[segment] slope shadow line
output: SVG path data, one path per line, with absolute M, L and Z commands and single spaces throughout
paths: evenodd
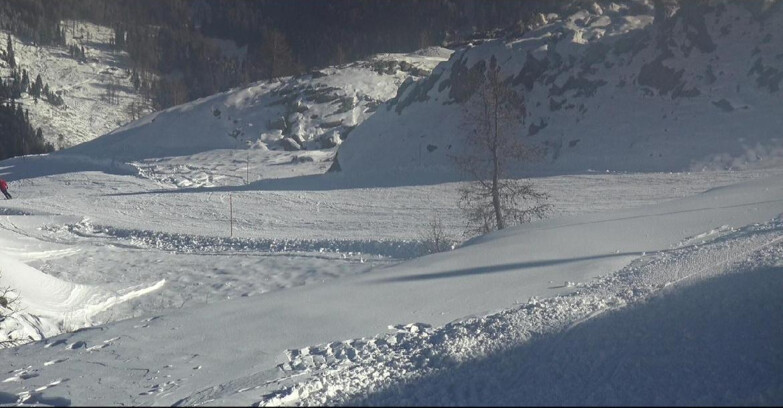
M 625 252 L 621 253 L 617 253 L 598 255 L 561 259 L 553 259 L 512 263 L 480 267 L 451 270 L 411 276 L 401 276 L 379 279 L 367 283 L 387 283 L 413 281 L 420 281 L 459 277 L 484 274 L 504 272 L 514 270 L 549 266 L 614 257 L 631 256 L 640 256 L 644 254 L 643 252 Z
M 560 259 L 553 259 L 521 262 L 470 268 L 442 271 L 410 276 L 400 276 L 387 278 L 377 279 L 370 281 L 364 284 L 377 283 L 388 283 L 412 281 L 422 281 L 484 274 L 505 272 L 515 270 L 557 265 L 615 257 L 630 256 L 642 256 L 646 253 L 667 253 L 675 251 L 681 251 L 698 246 L 698 244 L 689 244 L 670 249 L 652 249 L 642 252 L 638 251 L 585 256 Z M 747 237 L 763 233 L 761 231 L 756 231 L 745 234 Z
M 706 207 L 691 209 L 674 211 L 659 213 L 655 213 L 616 218 L 581 222 L 534 229 L 540 231 L 558 229 L 568 227 L 594 224 L 598 224 L 606 222 L 610 222 L 653 217 L 698 212 L 708 210 L 714 210 L 736 208 L 765 204 L 779 203 L 783 203 L 783 199 L 776 200 L 758 201 L 753 202 L 722 206 Z

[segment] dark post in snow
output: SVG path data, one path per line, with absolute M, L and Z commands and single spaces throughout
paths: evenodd
M 246 167 L 246 174 L 245 185 L 249 184 L 249 163 L 250 155 L 251 143 L 248 139 L 247 144 L 247 148 Z

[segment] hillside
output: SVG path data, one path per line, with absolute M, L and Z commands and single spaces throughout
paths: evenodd
M 780 285 L 783 180 L 778 173 L 734 174 L 735 184 L 666 202 L 650 197 L 646 206 L 631 208 L 649 188 L 652 174 L 633 178 L 605 174 L 605 184 L 584 188 L 592 176 L 560 176 L 550 180 L 553 186 L 571 186 L 575 213 L 502 231 L 473 241 L 457 250 L 409 260 L 382 257 L 371 241 L 261 240 L 257 235 L 315 237 L 321 234 L 349 238 L 367 234 L 376 239 L 414 230 L 426 217 L 425 208 L 449 205 L 443 186 L 323 191 L 160 190 L 149 180 L 96 172 L 70 172 L 13 183 L 14 198 L 0 219 L 0 286 L 17 285 L 23 310 L 0 323 L 0 335 L 21 342 L 29 335 L 38 342 L 0 351 L 7 372 L 0 382 L 0 404 L 96 405 L 113 404 L 148 405 L 331 405 L 345 403 L 447 405 L 476 403 L 567 405 L 586 401 L 607 406 L 657 401 L 666 404 L 777 404 L 781 402 Z M 713 172 L 667 179 L 663 191 L 677 191 L 700 179 L 721 187 Z M 234 193 L 238 232 L 228 238 L 225 195 Z M 624 179 L 626 198 L 611 191 Z M 603 198 L 615 208 L 594 213 Z
M 0 161 L 0 172 L 14 198 L 0 204 L 0 405 L 98 406 L 465 405 L 782 405 L 783 399 L 783 157 L 780 85 L 783 80 L 783 1 L 638 1 L 618 2 L 562 1 L 564 15 L 542 14 L 529 26 L 490 33 L 455 52 L 435 46 L 407 54 L 380 54 L 364 60 L 256 83 L 155 112 L 81 144 L 48 154 L 22 156 Z M 477 236 L 466 230 L 466 215 L 457 203 L 467 183 L 455 169 L 450 156 L 461 153 L 471 126 L 462 118 L 475 78 L 494 61 L 528 105 L 519 136 L 545 151 L 541 162 L 519 164 L 515 174 L 531 177 L 553 206 L 546 218 Z M 86 63 L 72 67 L 84 80 L 83 108 L 107 115 L 113 111 L 95 101 L 104 82 Z M 432 251 L 432 231 L 439 226 L 449 243 L 439 252 Z M 223 51 L 245 53 L 226 39 Z M 165 9 L 191 3 L 153 3 Z M 161 41 L 186 54 L 172 39 Z M 71 126 L 89 128 L 81 117 Z
M 84 48 L 85 58 L 70 56 L 68 47 L 58 46 L 41 46 L 1 31 L 4 46 L 8 34 L 12 40 L 17 69 L 27 71 L 31 82 L 40 74 L 43 83 L 63 99 L 63 105 L 56 106 L 42 99 L 36 101 L 31 94 L 25 93 L 18 100 L 29 112 L 33 126 L 41 128 L 45 139 L 59 149 L 79 144 L 96 138 L 149 112 L 148 105 L 133 87 L 129 70 L 131 66 L 127 53 L 114 50 L 109 41 L 115 37 L 112 29 L 84 22 L 67 21 L 63 23 L 66 44 Z M 0 74 L 7 78 L 12 73 L 7 63 L 0 61 Z
M 250 86 L 214 95 L 154 113 L 94 140 L 54 154 L 52 160 L 99 163 L 93 168 L 110 171 L 119 163 L 130 162 L 146 176 L 180 186 L 204 185 L 209 186 L 290 175 L 287 168 L 263 165 L 267 163 L 301 163 L 316 173 L 324 173 L 330 166 L 336 147 L 349 137 L 356 126 L 368 118 L 386 101 L 394 96 L 401 83 L 424 79 L 435 66 L 449 58 L 450 50 L 434 47 L 408 54 L 379 54 L 368 60 L 323 69 L 300 76 L 256 83 Z M 235 167 L 236 177 L 206 179 L 210 166 Z M 239 165 L 234 166 L 234 155 L 241 152 Z M 214 150 L 227 150 L 220 158 Z
M 473 129 L 463 118 L 463 105 L 473 92 L 470 79 L 481 73 L 495 58 L 503 76 L 524 99 L 528 113 L 517 134 L 529 144 L 543 149 L 541 160 L 521 166 L 525 174 L 602 171 L 679 171 L 754 168 L 777 165 L 783 160 L 783 107 L 780 103 L 783 74 L 783 35 L 783 7 L 780 2 L 696 2 L 664 3 L 657 10 L 649 0 L 618 3 L 599 2 L 571 15 L 539 15 L 538 27 L 518 37 L 486 42 L 454 53 L 448 62 L 438 67 L 426 81 L 401 87 L 398 95 L 358 129 L 339 151 L 339 165 L 347 174 L 367 174 L 370 168 L 380 174 L 418 173 L 419 177 L 440 172 L 445 177 L 454 172 L 450 156 L 463 152 L 465 134 Z

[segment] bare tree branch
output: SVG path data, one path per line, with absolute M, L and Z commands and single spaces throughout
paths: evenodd
M 519 133 L 526 114 L 524 98 L 515 91 L 508 81 L 502 80 L 499 67 L 493 55 L 485 74 L 479 77 L 480 83 L 475 86 L 475 94 L 464 104 L 464 116 L 466 124 L 472 129 L 466 140 L 466 154 L 451 157 L 456 166 L 475 181 L 461 188 L 459 205 L 467 217 L 467 234 L 482 234 L 514 224 L 527 222 L 544 217 L 552 206 L 544 202 L 550 197 L 545 193 L 537 191 L 530 181 L 510 179 L 510 167 L 517 163 L 532 160 L 540 156 L 541 152 L 522 143 Z

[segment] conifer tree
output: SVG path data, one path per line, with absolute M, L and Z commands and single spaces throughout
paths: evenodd
M 10 68 L 16 68 L 15 55 L 13 48 L 13 43 L 10 34 L 8 34 L 7 38 L 6 57 Z
M 34 83 L 31 88 L 30 93 L 35 99 L 40 98 L 42 89 L 43 89 L 43 83 L 40 74 L 38 74 L 36 78 Z
M 23 92 L 28 92 L 30 84 L 30 80 L 27 72 L 26 69 L 23 69 L 21 83 L 21 88 Z

